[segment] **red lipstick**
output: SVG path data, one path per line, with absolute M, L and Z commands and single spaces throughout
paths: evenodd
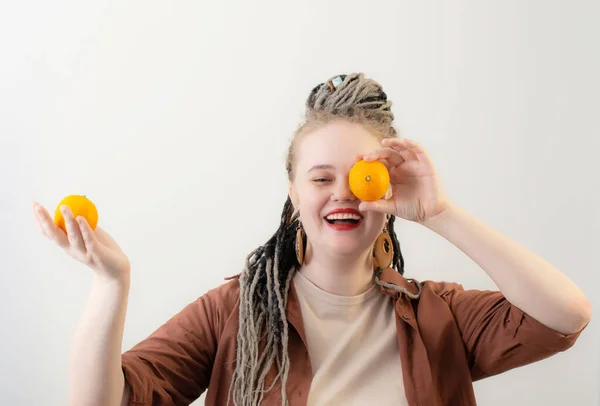
M 328 212 L 324 219 L 327 225 L 331 228 L 337 231 L 347 231 L 355 229 L 359 227 L 364 217 L 360 212 L 354 209 L 348 208 L 338 208 L 340 209 L 335 209 Z M 336 214 L 348 214 L 353 215 L 348 218 L 329 220 L 328 221 L 327 217 Z

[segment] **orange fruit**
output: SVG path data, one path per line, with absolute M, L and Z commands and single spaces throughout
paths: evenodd
M 60 209 L 62 205 L 68 206 L 76 219 L 80 215 L 86 219 L 92 230 L 95 230 L 98 222 L 98 213 L 96 207 L 93 202 L 84 195 L 69 195 L 61 200 L 55 211 L 54 223 L 60 228 L 67 233 L 64 218 Z
M 390 182 L 390 175 L 385 165 L 379 161 L 368 162 L 361 159 L 353 165 L 349 173 L 349 185 L 352 192 L 357 198 L 363 201 L 375 201 L 384 197 L 388 189 Z

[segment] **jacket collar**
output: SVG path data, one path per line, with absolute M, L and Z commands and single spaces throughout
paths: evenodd
M 379 280 L 387 283 L 394 284 L 413 294 L 418 294 L 420 290 L 417 283 L 410 279 L 405 278 L 402 274 L 391 268 L 385 268 L 379 275 Z M 300 309 L 297 294 L 292 279 L 290 286 L 290 290 L 288 293 L 288 317 L 290 314 L 290 301 L 292 304 L 292 316 L 297 313 L 298 317 L 300 314 Z M 394 289 L 381 286 L 380 289 L 383 294 L 396 298 L 400 298 L 400 292 Z M 237 279 L 241 276 L 241 272 L 237 274 L 225 278 L 225 280 Z
M 414 295 L 420 294 L 420 288 L 419 283 L 411 279 L 407 279 L 401 274 L 395 270 L 391 268 L 387 268 L 382 270 L 378 277 L 380 281 L 395 285 Z M 400 292 L 394 289 L 381 286 L 380 288 L 382 293 L 395 298 L 400 298 Z

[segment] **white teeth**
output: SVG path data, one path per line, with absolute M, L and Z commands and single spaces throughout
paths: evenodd
M 348 213 L 335 213 L 337 214 L 332 214 L 327 216 L 326 219 L 329 220 L 343 220 L 348 219 L 359 220 L 362 218 L 359 216 L 354 214 Z

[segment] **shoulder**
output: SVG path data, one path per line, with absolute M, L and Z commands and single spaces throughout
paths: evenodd
M 196 302 L 207 306 L 220 316 L 225 316 L 231 313 L 239 302 L 240 287 L 239 274 L 231 277 L 226 278 L 226 281 L 220 285 L 209 290 L 197 299 Z
M 442 281 L 424 281 L 422 284 L 422 294 L 420 299 L 421 305 L 431 302 L 435 302 L 441 299 L 451 310 L 456 316 L 460 314 L 473 312 L 480 313 L 487 311 L 494 311 L 511 305 L 500 290 L 476 289 L 471 288 L 465 289 L 462 284 L 456 282 Z
M 424 281 L 422 284 L 422 298 L 440 297 L 451 309 L 455 313 L 460 312 L 464 313 L 490 311 L 494 311 L 504 307 L 510 307 L 511 305 L 500 290 L 495 290 L 471 288 L 466 289 L 462 284 L 456 282 L 442 281 Z
M 197 332 L 210 332 L 211 335 L 218 338 L 221 334 L 230 318 L 236 315 L 239 304 L 240 283 L 237 276 L 230 278 L 225 282 L 207 291 L 186 306 L 175 316 L 174 320 L 177 325 L 185 329 L 188 333 Z
M 462 284 L 456 282 L 446 281 L 438 281 L 426 280 L 421 282 L 420 281 L 423 291 L 426 292 L 432 293 L 438 296 L 443 296 L 449 293 L 465 290 Z
M 240 288 L 239 274 L 237 275 L 225 278 L 225 282 L 209 290 L 202 296 L 199 299 L 203 298 L 211 301 L 218 305 L 228 307 L 232 306 L 237 300 L 239 298 Z

